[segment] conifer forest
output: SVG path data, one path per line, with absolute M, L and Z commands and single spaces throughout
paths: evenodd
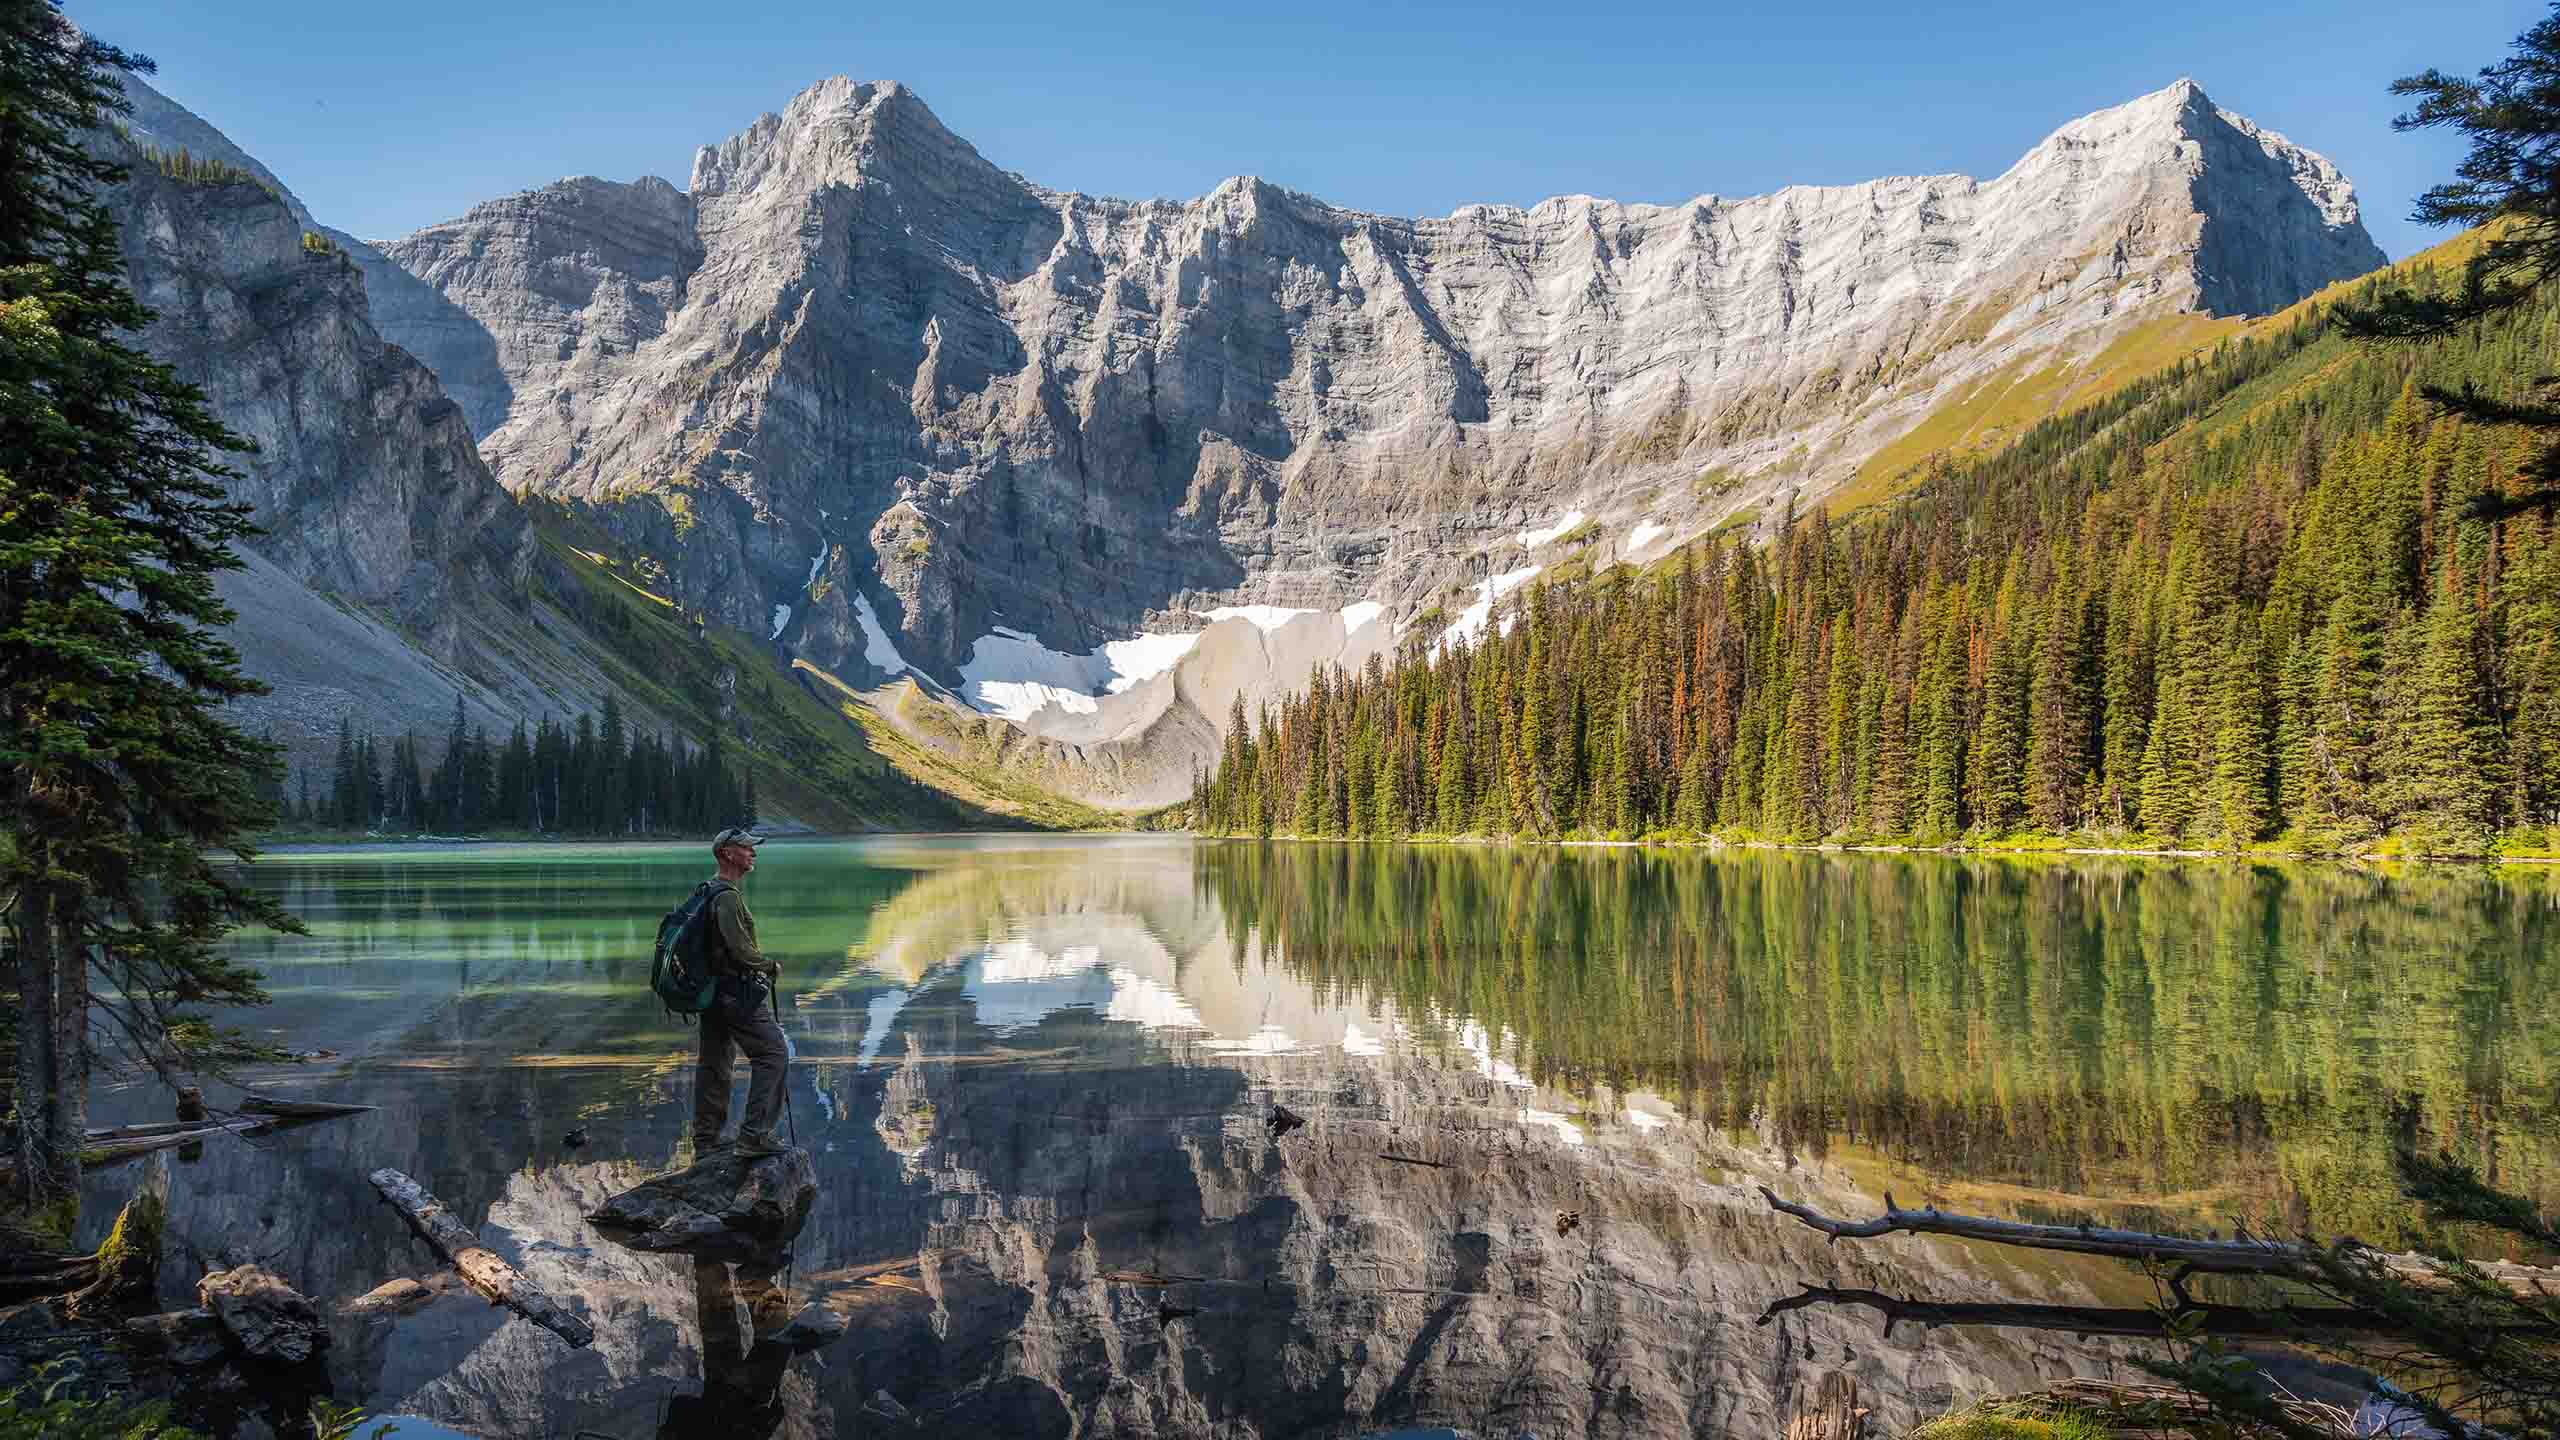
M 703 831 L 754 819 L 756 803 L 753 775 L 732 762 L 718 734 L 701 747 L 629 726 L 617 700 L 609 694 L 600 712 L 586 712 L 566 724 L 546 717 L 530 729 L 519 721 L 504 743 L 467 724 L 459 695 L 439 757 L 430 762 L 414 734 L 380 739 L 343 722 L 331 772 L 317 784 L 306 771 L 295 793 L 276 792 L 270 799 L 289 821 L 316 828 L 443 832 L 498 829 L 585 835 L 640 835 Z
M 2546 290 L 2521 306 L 2420 345 L 2356 346 L 2311 306 L 2034 428 L 1997 455 L 1939 463 L 1888 507 L 1784 517 L 1771 544 L 1712 538 L 1659 563 L 1527 586 L 1479 641 L 1416 638 L 1359 673 L 1322 673 L 1308 694 L 1248 717 L 1238 703 L 1220 761 L 1194 788 L 1194 822 L 1213 833 L 1330 836 L 1704 837 L 1843 843 L 1992 843 L 2052 837 L 2143 847 L 2471 855 L 2548 849 L 2560 820 L 2560 544 L 2551 507 L 2494 503 L 2530 489 L 2531 433 L 2443 415 L 2420 387 L 2521 398 L 2560 339 L 2560 296 Z M 2451 277 L 2423 267 L 2361 287 L 2444 285 Z

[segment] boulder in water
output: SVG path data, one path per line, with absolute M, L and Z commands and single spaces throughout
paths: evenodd
M 620 1232 L 614 1237 L 631 1248 L 649 1251 L 680 1251 L 701 1254 L 779 1251 L 798 1236 L 816 1196 L 815 1170 L 807 1151 L 794 1148 L 758 1158 L 718 1152 L 692 1165 L 614 1195 L 588 1217 L 591 1223 Z

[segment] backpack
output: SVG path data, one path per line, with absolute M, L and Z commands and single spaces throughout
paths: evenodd
M 684 903 L 664 916 L 658 929 L 650 988 L 671 1013 L 692 1018 L 713 1007 L 720 968 L 716 956 L 718 945 L 711 916 L 712 903 L 719 894 L 734 887 L 717 880 L 703 882 Z

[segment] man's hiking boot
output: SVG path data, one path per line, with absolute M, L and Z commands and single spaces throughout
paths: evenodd
M 732 1150 L 736 1143 L 733 1139 L 717 1136 L 705 1137 L 697 1135 L 692 1140 L 692 1148 L 697 1159 L 706 1158 L 716 1153 Z
M 730 1147 L 731 1153 L 742 1159 L 755 1159 L 785 1153 L 787 1147 L 774 1135 L 742 1131 Z

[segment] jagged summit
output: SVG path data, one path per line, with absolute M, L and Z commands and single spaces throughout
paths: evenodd
M 1244 176 L 1191 201 L 1124 201 L 1047 189 L 990 163 L 904 86 L 833 77 L 697 154 L 688 194 L 659 183 L 578 182 L 499 200 L 385 248 L 445 309 L 386 307 L 385 329 L 436 368 L 482 430 L 482 452 L 509 487 L 582 501 L 717 616 L 858 683 L 912 671 L 975 694 L 994 684 L 1072 695 L 1085 751 L 1198 705 L 1198 687 L 1133 720 L 1096 715 L 1102 647 L 1221 606 L 1384 607 L 1389 627 L 1464 610 L 1471 588 L 1542 563 L 1570 531 L 1609 553 L 1655 553 L 1687 534 L 1811 503 L 1901 451 L 1932 415 L 2012 392 L 2046 397 L 1960 428 L 1981 444 L 2063 402 L 2074 386 L 2025 382 L 2087 364 L 2129 333 L 2180 316 L 2262 314 L 2381 264 L 2345 178 L 2324 158 L 2215 105 L 2190 80 L 2062 125 L 1994 179 L 1925 175 L 1652 206 L 1573 196 L 1416 219 L 1369 215 Z M 1225 717 L 1211 710 L 1181 723 L 1210 736 Z
M 1707 190 L 1679 203 L 1635 202 L 1578 192 L 1549 196 L 1525 206 L 1486 201 L 1462 205 L 1440 218 L 1452 223 L 1487 214 L 1526 216 L 1554 210 L 1601 210 L 1640 215 L 1708 209 L 1804 194 L 1863 194 L 1880 187 L 1940 184 L 1997 185 L 2050 153 L 2112 147 L 2139 156 L 2142 144 L 2196 142 L 2198 130 L 2219 122 L 2302 175 L 2305 191 L 2333 227 L 2361 225 L 2353 187 L 2328 159 L 2215 104 L 2194 78 L 2182 76 L 2162 88 L 2067 122 L 2047 135 L 2011 168 L 1989 182 L 1955 172 L 1889 176 L 1841 185 L 1792 185 L 1762 195 L 1734 197 Z M 968 158 L 1041 194 L 1062 200 L 1137 206 L 1185 204 L 1161 199 L 1143 201 L 1054 188 L 993 165 L 943 123 L 919 92 L 897 80 L 860 81 L 838 74 L 807 87 L 778 112 L 768 112 L 733 137 L 698 149 L 690 191 L 735 186 L 736 157 L 796 134 L 805 139 L 831 124 L 869 131 L 895 113 L 911 135 L 965 152 Z M 1242 193 L 1263 192 L 1356 221 L 1423 219 L 1331 206 L 1313 194 L 1280 186 L 1252 174 L 1232 175 L 1189 204 L 1202 204 Z

